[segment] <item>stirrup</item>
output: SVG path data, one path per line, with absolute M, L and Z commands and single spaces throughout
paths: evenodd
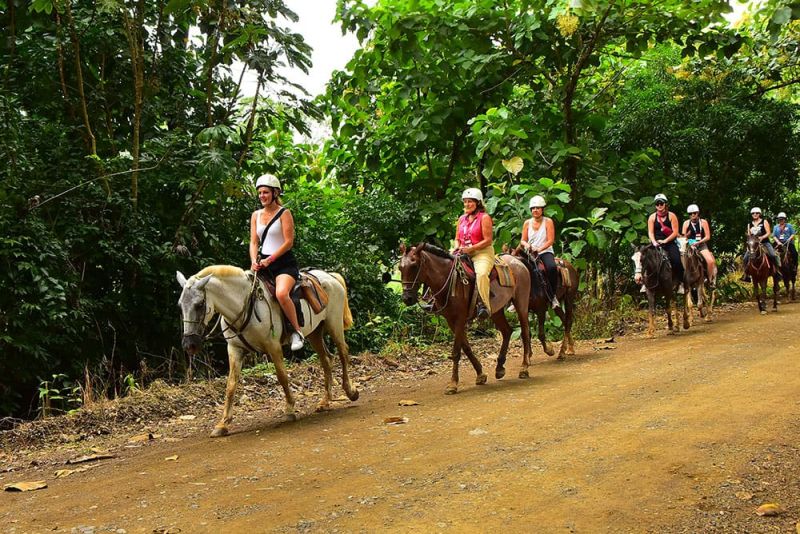
M 489 310 L 486 307 L 482 302 L 478 302 L 476 309 L 476 319 L 488 319 L 490 316 Z

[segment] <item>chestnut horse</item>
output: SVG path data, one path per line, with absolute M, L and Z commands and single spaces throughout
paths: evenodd
M 673 305 L 674 292 L 680 281 L 673 271 L 669 260 L 664 250 L 651 244 L 646 244 L 635 251 L 631 259 L 634 261 L 636 282 L 644 284 L 648 301 L 648 328 L 647 333 L 648 337 L 653 337 L 655 332 L 655 304 L 657 296 L 661 295 L 665 297 L 668 323 L 668 335 L 680 331 L 677 302 Z M 689 328 L 687 313 L 684 307 L 684 327 Z M 672 316 L 673 308 L 675 308 L 675 319 L 674 324 Z
M 536 254 L 532 255 L 526 250 L 519 246 L 512 251 L 512 255 L 521 258 L 531 274 L 531 288 L 529 300 L 529 309 L 535 312 L 538 322 L 538 337 L 545 353 L 549 356 L 554 355 L 554 349 L 546 340 L 544 327 L 548 309 L 551 307 L 552 295 L 552 289 L 548 286 L 544 271 L 544 266 L 539 264 Z M 565 287 L 560 272 L 555 293 L 560 305 L 554 308 L 554 312 L 560 319 L 564 328 L 564 337 L 562 341 L 557 359 L 563 359 L 566 354 L 575 355 L 574 342 L 571 333 L 571 329 L 574 319 L 574 311 L 579 281 L 578 273 L 574 266 L 564 259 L 558 259 L 568 271 L 570 282 L 570 287 Z
M 786 298 L 790 298 L 793 302 L 795 299 L 795 285 L 798 267 L 793 256 L 789 250 L 789 245 L 779 244 L 776 247 L 776 254 L 780 255 L 781 261 L 780 274 L 785 288 Z
M 461 273 L 455 257 L 445 250 L 426 243 L 421 244 L 407 249 L 403 243 L 400 247 L 401 258 L 399 268 L 403 285 L 402 300 L 409 307 L 417 302 L 419 289 L 422 284 L 430 288 L 433 312 L 442 315 L 446 320 L 454 336 L 451 358 L 453 362 L 451 380 L 445 391 L 446 395 L 457 393 L 459 378 L 459 362 L 462 349 L 476 371 L 476 385 L 486 384 L 487 378 L 467 339 L 466 330 L 472 311 L 472 294 L 476 291 L 474 279 L 469 280 Z M 512 330 L 504 314 L 504 308 L 512 301 L 519 319 L 523 346 L 523 359 L 518 378 L 528 378 L 531 353 L 528 313 L 528 297 L 530 290 L 530 278 L 527 268 L 520 260 L 504 254 L 503 259 L 510 265 L 514 278 L 514 287 L 502 287 L 495 280 L 491 284 L 491 300 L 492 320 L 503 337 L 494 376 L 500 380 L 505 374 L 505 363 Z
M 766 249 L 757 236 L 750 235 L 747 237 L 746 246 L 749 257 L 748 261 L 744 267 L 745 273 L 751 277 L 753 285 L 754 297 L 758 304 L 759 310 L 762 315 L 766 314 L 767 281 L 771 275 L 773 278 L 773 311 L 777 311 L 778 283 L 777 277 L 770 262 Z
M 696 291 L 697 299 L 697 306 L 701 316 L 706 322 L 710 321 L 716 294 L 715 281 L 709 278 L 708 267 L 705 259 L 696 247 L 689 246 L 686 238 L 679 236 L 678 241 L 684 267 L 684 284 L 685 292 L 684 315 L 688 322 L 684 328 L 692 327 L 694 315 L 693 311 L 692 290 Z M 706 281 L 708 280 L 710 297 L 706 299 Z

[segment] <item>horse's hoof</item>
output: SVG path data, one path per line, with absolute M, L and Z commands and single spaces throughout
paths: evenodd
M 475 380 L 476 385 L 483 385 L 487 383 L 488 378 L 486 374 L 482 373 L 476 377 L 476 382 Z
M 292 412 L 293 413 L 288 413 L 284 414 L 283 420 L 286 422 L 293 422 L 297 421 L 297 417 L 296 413 Z
M 544 347 L 544 351 L 548 356 L 552 356 L 555 354 L 555 350 L 553 348 L 550 344 L 546 344 Z
M 766 310 L 763 310 L 759 312 L 761 313 L 759 314 L 763 315 L 767 315 L 767 314 Z
M 319 403 L 318 403 L 315 409 L 316 412 L 321 412 L 326 411 L 331 409 L 330 404 L 327 402 L 321 402 Z
M 525 369 L 524 370 L 520 370 L 518 377 L 520 379 L 527 379 L 530 377 L 529 374 L 529 370 Z
M 359 399 L 360 394 L 358 389 L 355 389 L 351 392 L 347 394 L 348 398 L 352 401 L 355 401 Z
M 667 332 L 667 335 L 676 335 L 674 334 L 678 331 L 671 329 L 670 328 Z
M 498 367 L 495 371 L 495 378 L 499 380 L 500 379 L 504 378 L 506 372 L 505 368 Z
M 215 427 L 210 436 L 210 437 L 214 438 L 227 436 L 229 433 L 227 427 Z
M 445 395 L 453 395 L 457 393 L 457 387 L 455 386 L 448 386 L 445 391 Z
M 559 353 L 556 359 L 558 361 L 564 361 L 565 359 L 565 353 Z

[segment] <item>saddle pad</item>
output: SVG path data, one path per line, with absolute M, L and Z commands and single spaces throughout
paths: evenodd
M 308 302 L 313 311 L 317 314 L 324 310 L 328 303 L 329 298 L 326 292 L 322 287 L 318 279 L 314 276 L 306 272 L 300 274 L 300 279 L 297 284 L 301 290 L 302 298 Z
M 513 272 L 511 268 L 503 258 L 502 255 L 495 257 L 494 266 L 494 270 L 497 274 L 497 280 L 500 286 L 505 287 L 514 287 L 515 283 L 515 280 Z

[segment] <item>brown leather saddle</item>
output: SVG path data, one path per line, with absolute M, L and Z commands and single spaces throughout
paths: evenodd
M 502 254 L 495 257 L 495 264 L 489 276 L 490 283 L 496 281 L 501 287 L 513 287 L 515 282 L 514 275 L 509 264 L 503 258 L 503 256 L 510 256 L 507 254 Z M 460 261 L 469 281 L 474 283 L 475 277 L 475 272 L 472 260 L 467 254 L 460 254 L 455 261 Z
M 304 300 L 308 302 L 309 306 L 315 314 L 319 314 L 327 306 L 329 299 L 328 295 L 317 278 L 309 272 L 305 270 L 300 272 L 300 276 L 290 293 L 293 302 L 294 302 L 298 320 L 300 326 L 304 326 L 304 319 L 300 302 Z M 276 290 L 274 280 L 266 272 L 266 270 L 260 270 L 256 272 L 265 291 L 275 298 L 276 294 Z

